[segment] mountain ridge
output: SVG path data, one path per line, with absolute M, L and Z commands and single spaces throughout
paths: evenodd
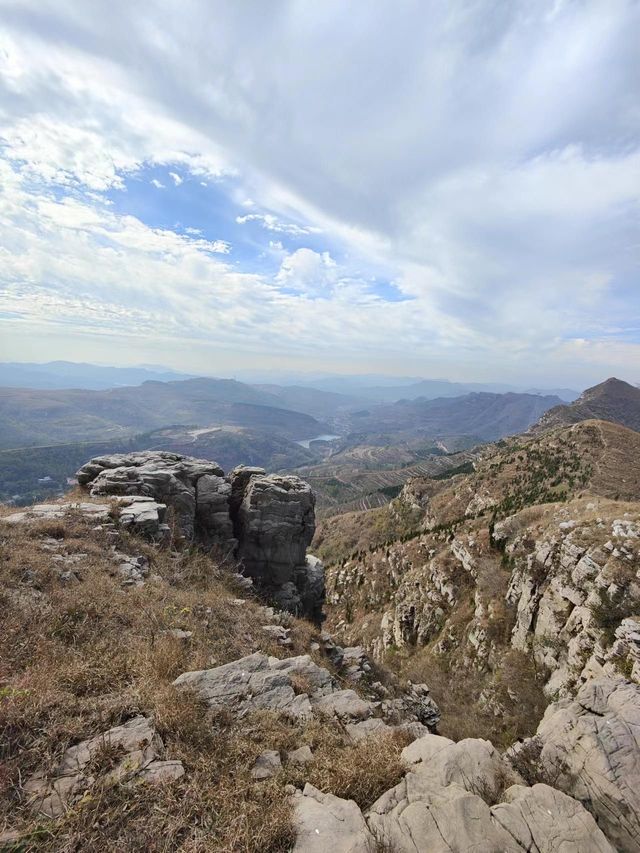
M 611 377 L 602 383 L 587 389 L 574 402 L 557 406 L 544 413 L 534 428 L 545 429 L 564 424 L 575 423 L 593 418 L 619 423 L 632 429 L 640 431 L 640 389 L 620 379 Z

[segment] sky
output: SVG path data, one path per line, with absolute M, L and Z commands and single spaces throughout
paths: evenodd
M 246 369 L 406 374 L 455 380 L 585 386 L 613 375 L 640 382 L 640 4 L 635 0 L 330 0 L 183 0 L 176 2 L 110 0 L 0 0 L 0 360 L 43 361 L 62 359 L 119 365 L 152 364 L 225 377 Z

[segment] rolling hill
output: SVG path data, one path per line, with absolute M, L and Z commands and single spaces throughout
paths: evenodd
M 6 388 L 0 389 L 0 449 L 46 444 L 117 439 L 173 425 L 207 426 L 226 425 L 264 430 L 296 440 L 308 439 L 329 431 L 327 426 L 309 415 L 284 409 L 276 396 L 232 380 L 192 379 L 168 382 L 148 381 L 139 386 L 96 391 L 75 389 L 54 391 Z

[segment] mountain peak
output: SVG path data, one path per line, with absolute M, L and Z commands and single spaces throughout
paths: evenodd
M 601 383 L 585 390 L 581 396 L 573 403 L 554 407 L 543 415 L 534 429 L 544 429 L 578 422 L 594 418 L 613 422 L 640 431 L 640 389 L 615 377 L 611 377 Z

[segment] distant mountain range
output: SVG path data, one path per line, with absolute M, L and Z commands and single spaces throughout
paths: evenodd
M 536 426 L 537 430 L 572 424 L 591 419 L 599 419 L 617 423 L 640 432 L 640 389 L 617 378 L 609 378 L 604 382 L 586 390 L 580 397 L 569 405 L 559 405 L 545 412 Z
M 295 440 L 309 439 L 330 431 L 327 425 L 304 413 L 283 409 L 277 396 L 231 380 L 191 379 L 171 382 L 148 381 L 138 386 L 96 391 L 75 389 L 50 391 L 31 389 L 0 388 L 0 448 L 24 447 L 30 445 L 47 445 L 71 442 L 116 439 L 174 425 L 206 426 L 223 425 L 260 429 Z
M 78 389 L 99 390 L 118 387 L 138 385 L 149 380 L 165 382 L 180 379 L 192 378 L 192 375 L 180 373 L 162 368 L 133 367 L 129 368 L 104 366 L 64 361 L 54 361 L 40 364 L 12 362 L 0 363 L 0 387 L 10 387 L 40 389 Z
M 419 398 L 432 399 L 447 397 L 456 397 L 472 393 L 525 393 L 545 396 L 554 395 L 566 402 L 571 402 L 579 396 L 579 392 L 568 388 L 538 389 L 525 389 L 501 383 L 460 383 L 443 380 L 399 378 L 395 383 L 392 377 L 386 377 L 387 381 L 382 382 L 383 377 L 372 377 L 348 376 L 329 378 L 304 382 L 305 386 L 321 390 L 335 392 L 373 401 L 392 403 L 404 399 L 415 399 Z
M 555 389 L 528 389 L 500 383 L 464 383 L 405 376 L 392 376 L 380 374 L 362 374 L 349 376 L 312 374 L 308 375 L 293 372 L 263 371 L 239 371 L 240 384 L 263 388 L 282 397 L 286 408 L 297 408 L 286 402 L 286 396 L 294 387 L 299 394 L 302 388 L 306 389 L 309 404 L 311 391 L 337 394 L 348 399 L 335 400 L 333 405 L 341 408 L 352 404 L 355 400 L 364 401 L 393 402 L 402 399 L 453 397 L 475 392 L 500 393 L 514 392 L 547 395 L 554 394 L 567 403 L 578 398 L 579 392 L 564 388 Z M 97 390 L 138 385 L 149 380 L 164 382 L 196 378 L 195 374 L 184 373 L 157 366 L 113 367 L 63 361 L 44 363 L 0 363 L 0 387 L 14 387 L 38 389 L 80 389 Z M 318 409 L 316 416 L 325 416 Z
M 562 402 L 556 395 L 542 396 L 530 394 L 507 393 L 503 394 L 481 392 L 450 398 L 403 400 L 387 405 L 378 405 L 354 414 L 351 419 L 352 431 L 358 434 L 374 434 L 406 438 L 417 435 L 423 435 L 435 438 L 446 435 L 469 436 L 479 441 L 491 441 L 526 430 L 539 419 L 544 412 Z

